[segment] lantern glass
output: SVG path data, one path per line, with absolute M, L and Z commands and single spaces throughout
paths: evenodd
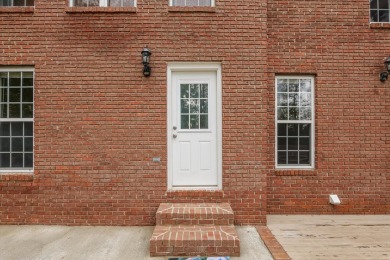
M 150 61 L 150 57 L 151 53 L 148 48 L 144 48 L 142 52 L 141 51 L 142 57 L 142 61 L 144 64 L 148 64 Z

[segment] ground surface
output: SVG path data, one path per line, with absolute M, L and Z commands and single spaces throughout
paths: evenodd
M 81 259 L 86 260 L 91 259 L 95 260 L 102 259 L 107 260 L 111 259 L 142 260 L 142 259 L 157 260 L 168 259 L 163 257 L 149 257 L 149 240 L 152 234 L 154 227 L 79 227 L 57 226 L 0 226 L 0 260 L 27 259 L 34 259 L 38 260 L 53 259 L 70 259 L 74 260 Z M 237 232 L 240 238 L 241 250 L 241 256 L 230 258 L 233 260 L 273 260 L 254 227 L 237 227 Z
M 286 216 L 278 215 L 272 215 L 267 217 L 268 227 L 293 260 L 304 260 L 313 259 L 318 260 L 327 259 L 376 260 L 390 260 L 390 215 L 290 215 Z

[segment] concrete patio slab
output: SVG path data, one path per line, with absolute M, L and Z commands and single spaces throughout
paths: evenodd
M 79 259 L 88 260 L 108 259 L 145 260 L 164 260 L 168 257 L 149 257 L 149 240 L 152 234 L 154 227 L 82 227 L 57 226 L 36 226 L 30 225 L 22 226 L 0 225 L 0 259 L 5 260 L 11 260 L 30 259 L 35 260 L 68 259 L 75 260 Z M 241 257 L 231 257 L 232 260 L 272 260 L 272 257 L 254 227 L 237 227 L 237 232 L 241 241 Z
M 266 218 L 268 222 L 267 226 L 292 259 L 296 260 L 319 259 L 346 259 L 361 260 L 365 259 L 380 260 L 390 260 L 390 215 L 287 215 L 270 215 Z

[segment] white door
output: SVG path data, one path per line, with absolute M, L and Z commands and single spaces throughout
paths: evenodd
M 218 187 L 218 179 L 217 114 L 217 71 L 199 71 L 195 72 L 181 71 L 173 71 L 171 78 L 171 94 L 170 119 L 168 133 L 171 144 L 171 153 L 169 157 L 169 162 L 171 174 L 172 187 L 195 188 Z

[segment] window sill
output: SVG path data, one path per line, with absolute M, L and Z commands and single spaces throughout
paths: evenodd
M 390 29 L 390 23 L 387 23 L 379 22 L 377 23 L 370 23 L 370 28 L 373 29 Z
M 275 172 L 275 176 L 313 176 L 317 175 L 317 172 L 314 170 L 316 169 L 275 169 L 274 174 Z
M 32 181 L 34 180 L 34 176 L 33 172 L 17 172 L 13 173 L 7 172 L 9 173 L 0 173 L 0 182 L 3 181 L 14 181 L 27 182 Z
M 187 6 L 169 6 L 168 9 L 169 12 L 200 12 L 211 13 L 215 13 L 216 11 L 216 7 L 206 6 L 205 7 L 195 6 L 191 7 Z
M 30 6 L 26 7 L 0 7 L 0 13 L 34 13 L 34 8 L 33 6 Z
M 65 10 L 66 13 L 135 13 L 137 12 L 137 8 L 135 7 L 67 7 Z

